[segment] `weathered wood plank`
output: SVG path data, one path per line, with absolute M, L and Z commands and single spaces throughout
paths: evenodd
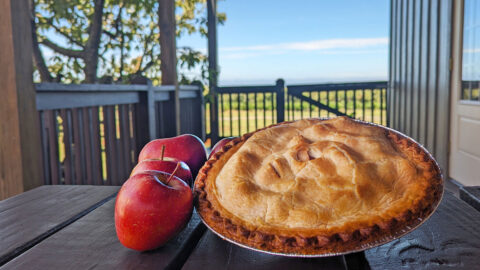
M 0 265 L 25 251 L 69 224 L 111 198 L 118 191 L 119 187 L 70 186 L 60 185 L 43 186 L 0 202 Z M 74 242 L 77 239 L 72 238 Z
M 85 161 L 86 159 L 84 147 L 83 128 L 82 113 L 82 109 L 72 109 L 72 114 L 73 136 L 73 143 L 74 147 L 73 148 L 74 166 L 75 184 L 86 184 L 86 180 L 87 178 L 85 174 L 86 169 L 85 166 Z
M 453 269 L 477 269 L 480 262 L 479 254 L 480 246 L 480 232 L 478 229 L 480 225 L 480 213 L 470 206 L 457 198 L 451 193 L 447 191 L 439 207 L 429 220 L 415 231 L 399 239 L 376 248 L 371 249 L 365 252 L 368 261 L 372 269 L 428 269 L 446 267 Z
M 58 132 L 56 114 L 56 112 L 51 110 L 45 112 L 47 132 L 48 136 L 48 149 L 50 168 L 49 166 L 51 178 L 48 183 L 55 184 L 59 184 L 61 176 L 60 173 L 60 165 L 58 153 L 58 138 L 57 140 Z M 46 170 L 48 168 L 43 168 Z
M 100 185 L 104 184 L 103 176 L 102 171 L 103 167 L 101 159 L 101 152 L 100 129 L 100 118 L 99 120 L 100 114 L 98 106 L 91 109 L 92 117 L 91 128 L 90 135 L 92 139 L 92 151 L 93 173 L 93 179 L 94 185 Z
M 128 119 L 128 105 L 119 105 L 118 107 L 119 111 L 119 115 L 120 133 L 121 140 L 119 140 L 121 143 L 121 147 L 118 148 L 122 150 L 121 151 L 122 173 L 120 179 L 120 184 L 127 180 L 129 175 L 132 168 L 131 166 L 130 153 L 130 138 L 129 127 L 130 127 Z
M 186 228 L 176 237 L 171 240 L 163 247 L 153 251 L 145 252 L 139 252 L 128 249 L 121 245 L 117 238 L 114 223 L 114 200 L 111 200 L 77 221 L 6 264 L 3 269 L 126 269 L 179 269 L 205 230 L 198 217 L 194 214 Z
M 32 46 L 29 1 L 4 0 L 0 2 L 1 13 L 0 18 L 0 82 L 2 97 L 0 101 L 0 200 L 43 184 L 43 167 L 41 161 L 41 144 L 37 111 L 35 103 L 35 90 L 33 86 L 32 75 L 33 70 L 32 61 Z
M 127 85 L 115 84 L 72 84 L 50 83 L 39 83 L 35 85 L 36 91 L 41 92 L 55 91 L 78 92 L 114 92 L 118 91 L 125 92 L 136 92 L 147 91 L 149 87 L 144 84 L 131 84 Z M 175 90 L 175 87 L 172 85 L 163 85 L 159 86 L 151 87 L 155 91 L 162 91 L 166 92 Z M 180 85 L 179 88 L 182 91 L 198 91 L 199 87 L 195 85 Z
M 36 96 L 36 102 L 38 110 L 62 109 L 95 106 L 117 105 L 120 104 L 139 103 L 138 92 L 107 92 L 109 93 L 101 92 L 96 93 L 94 92 L 71 92 L 59 91 L 57 92 L 38 92 Z
M 104 120 L 103 118 L 105 137 L 104 135 L 105 143 L 106 160 L 107 168 L 107 174 L 106 185 L 117 185 L 118 177 L 118 168 L 116 143 L 116 134 L 115 115 L 114 106 L 104 106 L 103 109 Z
M 84 179 L 85 183 L 91 185 L 94 183 L 93 178 L 94 178 L 93 173 L 93 167 L 94 169 L 93 162 L 93 142 L 92 144 L 93 138 L 91 137 L 92 123 L 91 114 L 92 108 L 85 108 L 82 110 L 83 114 L 82 116 L 83 122 L 83 134 L 80 135 L 83 136 L 85 144 L 85 171 L 86 179 Z
M 70 115 L 69 110 L 65 109 L 60 110 L 60 115 L 62 119 L 63 135 L 64 151 L 65 157 L 63 161 L 64 177 L 64 184 L 73 184 L 74 178 L 73 153 L 72 155 L 72 137 Z
M 337 256 L 333 257 L 309 259 L 303 258 L 292 258 L 266 254 L 243 248 L 221 239 L 212 232 L 207 231 L 201 239 L 183 267 L 184 270 L 195 269 L 258 269 L 276 269 L 274 270 L 288 269 L 346 269 L 343 256 Z
M 480 211 L 480 187 L 478 186 L 473 186 L 469 187 L 461 187 L 459 191 L 460 198 L 467 203 L 476 209 L 476 210 Z
M 50 167 L 49 153 L 47 129 L 48 123 L 47 124 L 47 119 L 45 111 L 39 111 L 39 119 L 41 136 L 42 150 L 42 160 L 44 176 L 44 184 L 51 184 Z

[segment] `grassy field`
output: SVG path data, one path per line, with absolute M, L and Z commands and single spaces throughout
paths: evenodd
M 220 137 L 237 136 L 276 123 L 275 98 L 269 93 L 265 94 L 232 94 L 231 97 L 226 93 L 219 97 L 219 133 Z M 305 96 L 334 108 L 350 116 L 370 122 L 381 124 L 386 124 L 386 101 L 385 92 L 376 89 L 374 92 L 370 91 L 363 92 L 359 91 L 355 94 L 351 91 L 338 92 L 336 96 L 334 92 L 327 93 L 325 92 L 319 93 L 315 92 Z M 334 117 L 335 115 L 319 108 L 306 102 L 302 102 L 296 98 L 288 98 L 285 107 L 285 120 L 295 120 L 312 117 Z M 209 105 L 206 108 L 206 128 L 207 134 L 210 133 L 210 120 Z M 255 99 L 258 101 L 255 107 Z

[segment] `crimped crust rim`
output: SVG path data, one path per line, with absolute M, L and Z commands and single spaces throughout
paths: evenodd
M 390 140 L 404 153 L 408 154 L 409 159 L 413 160 L 429 169 L 424 172 L 429 173 L 428 180 L 431 184 L 425 191 L 425 196 L 417 201 L 409 208 L 399 215 L 395 216 L 388 220 L 352 230 L 333 232 L 328 232 L 314 236 L 306 235 L 299 231 L 291 235 L 285 235 L 274 233 L 260 229 L 250 229 L 246 226 L 221 214 L 224 209 L 213 209 L 212 204 L 207 197 L 205 181 L 211 168 L 217 163 L 222 156 L 237 145 L 244 142 L 255 133 L 265 129 L 294 122 L 290 121 L 281 122 L 246 134 L 231 141 L 225 145 L 209 159 L 201 169 L 195 181 L 194 191 L 195 197 L 195 206 L 203 221 L 216 232 L 234 241 L 253 248 L 269 252 L 282 253 L 292 253 L 302 255 L 330 253 L 340 253 L 358 249 L 360 247 L 372 247 L 372 243 L 384 243 L 386 239 L 394 240 L 398 235 L 403 235 L 406 228 L 414 228 L 422 223 L 430 216 L 438 205 L 443 194 L 443 178 L 440 168 L 427 150 L 412 139 L 392 129 L 374 124 L 354 119 L 354 121 L 365 125 L 375 126 L 383 129 Z

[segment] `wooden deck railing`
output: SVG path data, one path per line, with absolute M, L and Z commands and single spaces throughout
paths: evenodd
M 373 82 L 326 84 L 304 85 L 291 85 L 285 86 L 283 80 L 279 79 L 274 85 L 217 87 L 218 113 L 218 138 L 237 136 L 275 123 L 287 120 L 295 120 L 312 117 L 329 117 L 337 115 L 347 115 L 351 117 L 386 125 L 387 115 L 387 81 Z M 207 111 L 210 108 L 207 103 Z
M 37 95 L 37 107 L 40 122 L 42 149 L 42 160 L 44 168 L 44 184 L 73 184 L 120 185 L 127 179 L 131 170 L 136 163 L 138 154 L 145 143 L 154 138 L 175 136 L 175 121 L 173 105 L 173 86 L 154 87 L 150 85 L 106 85 L 94 84 L 72 85 L 44 83 L 36 85 Z M 202 90 L 200 86 L 180 86 L 181 124 L 181 133 L 192 133 L 204 138 L 205 134 L 204 127 Z

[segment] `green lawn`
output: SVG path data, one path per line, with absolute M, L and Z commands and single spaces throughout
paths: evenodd
M 232 94 L 230 98 L 229 94 L 224 94 L 219 97 L 219 109 L 218 113 L 219 121 L 219 133 L 220 137 L 237 136 L 276 123 L 275 100 L 273 95 L 268 93 L 266 94 Z M 310 93 L 305 96 L 318 101 L 350 116 L 370 122 L 381 124 L 386 124 L 386 100 L 385 93 L 380 90 L 372 91 L 358 91 L 354 95 L 354 91 L 338 92 L 335 96 L 335 92 L 316 92 Z M 312 117 L 333 117 L 336 115 L 325 110 L 321 110 L 317 107 L 306 102 L 302 102 L 295 98 L 287 98 L 285 106 L 285 120 L 295 120 Z M 207 104 L 206 109 L 206 128 L 207 134 L 210 133 L 210 118 L 209 107 Z M 255 105 L 255 98 L 257 102 Z

